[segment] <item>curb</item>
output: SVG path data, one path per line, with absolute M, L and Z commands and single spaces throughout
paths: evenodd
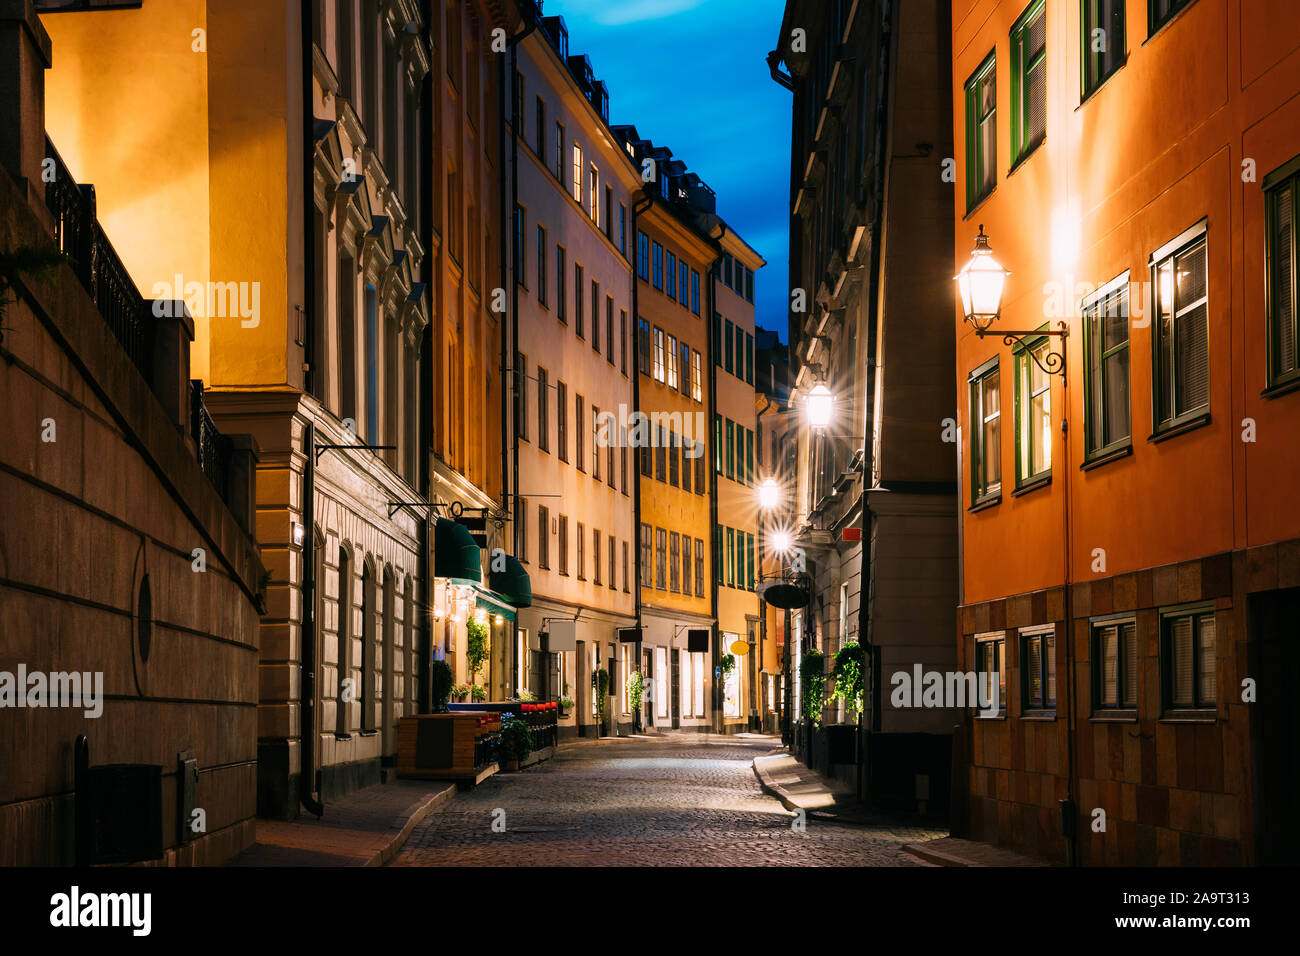
M 923 844 L 904 844 L 901 848 L 903 852 L 925 862 L 944 867 L 979 867 L 983 865 L 941 851 L 925 848 Z
M 396 857 L 415 828 L 428 817 L 433 810 L 450 799 L 456 791 L 456 784 L 451 784 L 441 791 L 431 795 L 424 801 L 416 804 L 408 811 L 405 824 L 395 832 L 386 844 L 361 865 L 368 867 L 385 865 Z
M 751 764 L 762 790 L 775 798 L 788 810 L 792 812 L 798 811 L 800 807 L 794 803 L 781 787 L 771 782 L 769 776 L 759 767 L 759 762 L 763 757 L 755 757 Z M 776 754 L 771 754 L 763 756 L 776 756 Z

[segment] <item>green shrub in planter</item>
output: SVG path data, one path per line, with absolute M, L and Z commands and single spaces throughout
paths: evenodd
M 635 714 L 639 712 L 643 698 L 644 688 L 642 673 L 633 670 L 627 679 L 626 686 L 631 711 Z
M 605 716 L 610 679 L 608 670 L 603 668 L 596 671 L 596 701 L 598 725 L 603 728 L 605 720 Z
M 500 749 L 500 754 L 503 760 L 523 761 L 532 753 L 532 743 L 531 732 L 526 721 L 516 718 L 506 718 L 502 723 Z
M 821 722 L 824 704 L 824 690 L 826 678 L 824 656 L 820 651 L 813 650 L 804 654 L 800 662 L 800 678 L 802 689 L 802 713 L 805 718 L 815 725 Z
M 433 661 L 431 684 L 431 692 L 434 713 L 444 713 L 448 711 L 447 703 L 453 691 L 454 677 L 451 667 L 443 660 Z
M 857 641 L 847 643 L 837 652 L 832 676 L 835 682 L 833 698 L 844 701 L 849 710 L 856 714 L 861 712 L 863 704 L 865 660 L 864 650 Z

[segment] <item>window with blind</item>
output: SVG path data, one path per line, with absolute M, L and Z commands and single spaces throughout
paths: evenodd
M 546 229 L 539 224 L 536 228 L 537 284 L 537 294 L 539 305 L 545 308 L 547 304 L 547 251 L 548 247 Z
M 704 597 L 704 565 L 705 557 L 702 539 L 696 538 L 694 551 L 695 555 L 695 597 Z
M 977 717 L 1005 716 L 1007 704 L 1005 662 L 1005 635 L 1000 632 L 975 636 L 975 665 L 981 689 L 979 696 L 988 701 L 993 701 L 995 693 L 998 707 L 997 715 L 985 711 L 979 705 L 979 700 L 966 702 L 976 713 Z
M 680 592 L 681 586 L 679 573 L 680 565 L 680 534 L 672 531 L 669 535 L 669 591 L 675 594 Z
M 1056 680 L 1055 629 L 1033 631 L 1021 631 L 1020 663 L 1022 712 L 1029 715 L 1054 712 L 1056 707 Z
M 1192 609 L 1174 609 L 1163 612 L 1161 618 L 1162 641 L 1160 661 L 1164 711 L 1168 713 L 1207 711 L 1206 716 L 1212 716 L 1217 702 L 1216 622 L 1212 606 Z
M 654 452 L 655 466 L 655 479 L 666 484 L 668 480 L 667 449 L 667 441 L 666 432 L 660 427 L 655 434 L 655 448 Z
M 1131 444 L 1130 362 L 1129 341 L 1129 277 L 1127 271 L 1084 301 L 1082 311 L 1084 330 L 1085 378 L 1085 454 L 1090 459 L 1102 457 Z
M 567 325 L 567 294 L 566 283 L 567 279 L 566 248 L 557 244 L 556 249 L 556 278 L 555 301 L 557 318 Z
M 597 279 L 592 279 L 590 284 L 591 296 L 591 335 L 590 340 L 594 351 L 600 353 L 600 288 Z
M 646 587 L 651 587 L 651 557 L 652 551 L 651 526 L 643 523 L 640 527 L 639 547 L 640 553 L 640 572 L 641 586 Z
M 593 433 L 592 444 L 593 457 L 592 474 L 594 479 L 599 482 L 601 478 L 601 462 L 602 452 L 600 444 L 600 412 L 598 406 L 591 405 Z
M 669 439 L 667 453 L 669 469 L 668 483 L 674 487 L 681 487 L 680 463 L 681 459 L 678 450 L 678 438 L 675 434 L 671 434 Z
M 1026 9 L 1012 29 L 1010 35 L 1010 44 L 1013 106 L 1011 135 L 1013 163 L 1019 163 L 1045 139 L 1046 85 L 1046 35 L 1045 0 L 1034 0 Z
M 557 432 L 558 454 L 561 461 L 568 462 L 569 458 L 567 425 L 568 417 L 568 398 L 567 385 L 562 381 L 557 381 Z
M 549 569 L 549 538 L 550 524 L 549 510 L 544 506 L 538 506 L 538 564 L 540 569 Z
M 1094 623 L 1092 627 L 1092 684 L 1094 716 L 1124 716 L 1135 717 L 1138 704 L 1138 661 L 1136 625 L 1133 620 Z
M 616 538 L 612 535 L 607 535 L 608 575 L 607 585 L 610 590 L 616 590 L 616 572 L 617 568 L 616 549 Z
M 693 477 L 692 473 L 693 463 L 689 454 L 693 445 L 693 440 L 689 439 L 683 439 L 681 449 L 681 489 L 687 492 L 692 492 Z
M 967 210 L 971 210 L 993 190 L 996 184 L 996 53 L 991 53 L 965 84 L 966 146 L 966 182 Z
M 665 529 L 655 528 L 655 589 L 662 591 L 666 590 L 667 582 L 667 534 Z
M 548 373 L 546 369 L 539 366 L 537 370 L 537 393 L 538 397 L 537 406 L 537 421 L 538 427 L 537 440 L 539 449 L 544 452 L 549 452 L 550 448 L 549 437 L 549 422 L 548 418 L 549 406 L 549 396 Z
M 575 453 L 574 464 L 579 471 L 585 472 L 585 433 L 584 418 L 585 398 L 580 394 L 576 394 L 574 406 L 575 440 Z
M 1204 221 L 1175 241 L 1173 251 L 1160 250 L 1151 261 L 1154 293 L 1154 418 L 1157 432 L 1178 426 L 1206 413 L 1209 405 L 1208 308 L 1207 245 Z
M 568 562 L 568 516 L 560 515 L 558 519 L 558 531 L 557 540 L 559 572 L 562 575 L 568 575 L 569 571 Z
M 970 424 L 972 487 L 972 506 L 999 499 L 1001 490 L 1000 455 L 1000 389 L 998 365 L 996 357 L 972 374 L 970 381 Z
M 584 293 L 585 287 L 583 266 L 575 262 L 574 267 L 574 315 L 575 321 L 574 326 L 576 335 L 580 338 L 585 338 L 584 315 Z
M 583 522 L 577 522 L 576 545 L 576 575 L 579 580 L 586 580 L 585 543 L 586 528 Z M 563 524 L 564 519 L 562 519 L 562 528 Z
M 692 592 L 692 538 L 685 534 L 680 535 L 681 546 L 680 571 L 681 591 L 685 596 L 690 596 Z
M 1081 96 L 1085 98 L 1089 95 L 1124 64 L 1126 56 L 1125 17 L 1125 0 L 1082 0 Z
M 1268 342 L 1268 384 L 1275 387 L 1300 378 L 1300 366 L 1297 362 L 1297 325 L 1296 304 L 1297 282 L 1296 224 L 1300 207 L 1300 156 L 1265 178 L 1267 290 Z
M 1046 361 L 1049 349 L 1049 339 L 1026 342 L 1026 347 L 1015 351 L 1016 431 L 1016 480 L 1018 488 L 1041 481 L 1050 475 L 1052 430 L 1050 400 L 1050 378 L 1040 365 Z

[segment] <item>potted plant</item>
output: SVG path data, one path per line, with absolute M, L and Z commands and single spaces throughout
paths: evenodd
M 487 700 L 487 690 L 485 686 L 478 684 L 472 684 L 469 690 L 470 700 L 475 703 L 479 702 L 483 702 Z
M 640 732 L 641 726 L 641 709 L 644 687 L 642 674 L 638 670 L 634 670 L 628 676 L 626 686 L 630 708 L 632 712 L 635 732 Z
M 480 670 L 489 657 L 489 631 L 486 624 L 474 618 L 470 618 L 466 623 L 467 638 L 466 661 L 471 684 L 475 684 Z
M 854 640 L 842 646 L 836 655 L 832 674 L 835 684 L 832 694 L 833 698 L 844 702 L 848 710 L 856 716 L 862 712 L 864 687 L 864 652 L 862 646 Z
M 444 713 L 448 711 L 447 703 L 449 698 L 455 690 L 453 672 L 445 660 L 433 661 L 431 683 L 431 696 L 433 704 L 432 709 L 434 713 Z
M 597 736 L 605 736 L 605 722 L 607 706 L 607 700 L 610 681 L 608 670 L 601 668 L 595 672 L 596 684 Z
M 470 694 L 470 686 L 467 684 L 456 684 L 452 691 L 452 697 L 457 702 L 465 702 Z
M 525 720 L 513 717 L 505 717 L 502 722 L 500 746 L 499 752 L 507 770 L 517 770 L 521 762 L 532 753 L 532 739 L 530 727 Z

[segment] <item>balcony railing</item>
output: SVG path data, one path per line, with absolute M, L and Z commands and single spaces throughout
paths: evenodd
M 230 471 L 231 449 L 230 440 L 219 432 L 206 408 L 203 397 L 204 391 L 202 380 L 191 380 L 191 428 L 197 447 L 197 456 L 201 469 L 219 493 L 223 500 L 227 500 L 227 484 Z
M 148 305 L 137 289 L 129 274 L 97 221 L 95 192 L 92 185 L 78 186 L 51 141 L 46 137 L 46 157 L 53 165 L 53 179 L 46 183 L 46 205 L 55 220 L 55 239 L 60 250 L 69 257 L 74 271 L 132 362 L 148 381 L 152 356 L 152 327 Z

